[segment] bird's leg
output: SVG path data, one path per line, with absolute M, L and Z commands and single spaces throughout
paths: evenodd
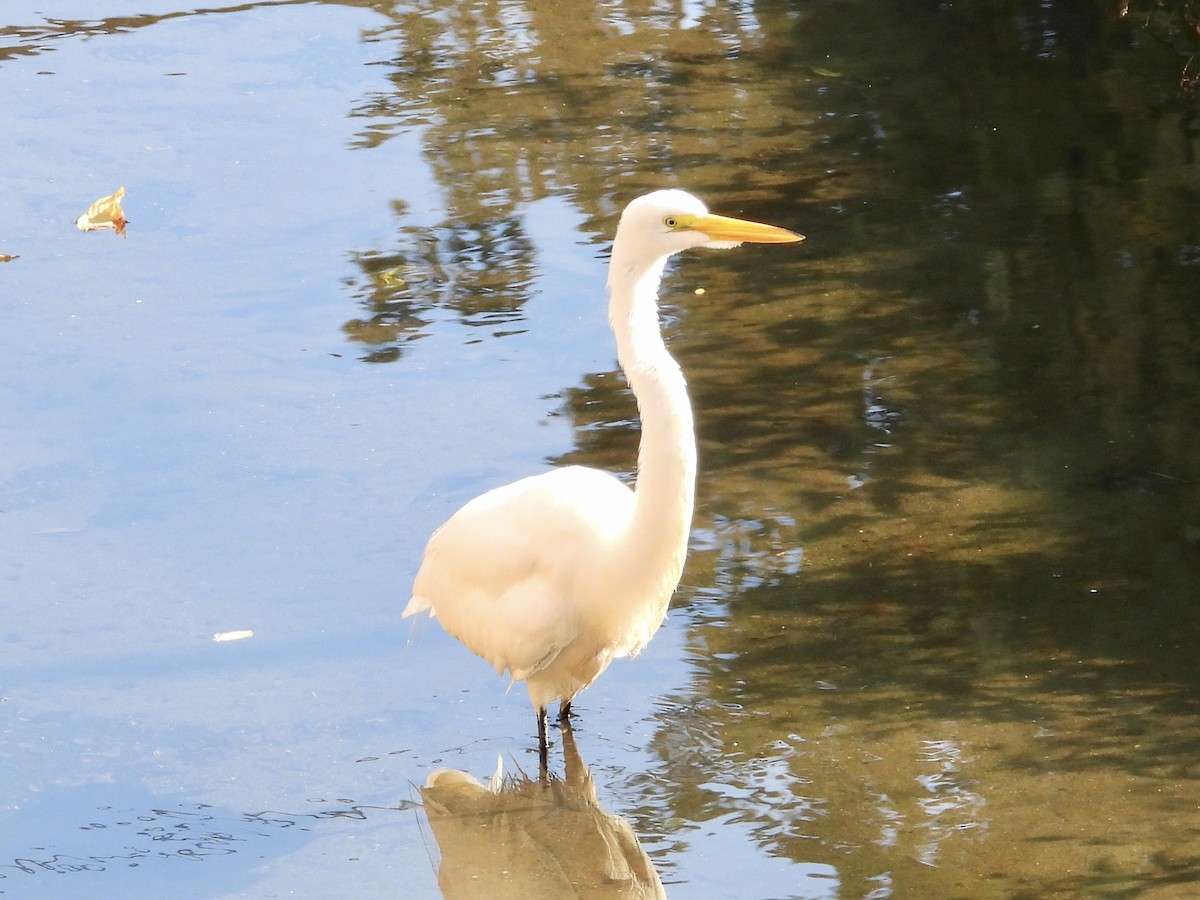
M 571 714 L 571 699 L 566 699 L 561 702 L 558 719 L 561 725 L 565 725 L 569 727 L 569 718 Z
M 539 753 L 541 768 L 545 771 L 548 761 L 548 747 L 546 717 L 546 711 L 545 707 L 538 707 L 537 712 L 538 733 L 539 741 Z

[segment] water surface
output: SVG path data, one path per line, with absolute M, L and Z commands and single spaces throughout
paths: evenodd
M 361 896 L 438 896 L 440 846 L 419 788 L 435 769 L 534 771 L 533 719 L 526 701 L 432 624 L 398 620 L 425 538 L 458 504 L 487 488 L 564 461 L 632 471 L 637 411 L 617 372 L 603 309 L 604 258 L 621 205 L 648 188 L 682 185 L 721 210 L 808 233 L 805 245 L 687 256 L 669 269 L 663 307 L 669 338 L 689 378 L 700 433 L 701 471 L 692 556 L 670 619 L 640 659 L 617 665 L 580 699 L 575 737 L 590 783 L 555 757 L 561 799 L 582 830 L 628 826 L 669 897 L 1190 896 L 1200 872 L 1197 608 L 1200 229 L 1196 104 L 1178 89 L 1189 49 L 1167 18 L 1047 3 L 961 4 L 917 11 L 903 4 L 488 4 L 252 3 L 189 9 L 167 0 L 116 10 L 84 1 L 7 7 L 0 47 L 5 133 L 0 277 L 3 438 L 0 442 L 1 893 L 17 897 L 254 897 L 328 893 L 352 882 Z M 75 216 L 124 184 L 129 237 L 75 231 Z M 214 643 L 213 634 L 242 629 L 254 638 Z

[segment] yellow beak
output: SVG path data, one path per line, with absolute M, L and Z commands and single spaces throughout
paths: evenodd
M 691 217 L 686 226 L 701 232 L 718 241 L 770 243 L 790 243 L 804 240 L 805 236 L 777 227 L 750 221 L 710 214 Z

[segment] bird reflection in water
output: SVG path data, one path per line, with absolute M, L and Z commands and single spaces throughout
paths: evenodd
M 561 731 L 566 773 L 561 779 L 542 770 L 539 779 L 496 773 L 487 786 L 463 771 L 442 769 L 434 771 L 420 791 L 427 816 L 441 855 L 438 879 L 445 900 L 527 900 L 531 898 L 666 898 L 661 880 L 628 821 L 601 808 L 590 771 L 580 757 L 569 728 Z

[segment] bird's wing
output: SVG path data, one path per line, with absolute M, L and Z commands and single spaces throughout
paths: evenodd
M 572 603 L 581 568 L 595 554 L 595 548 L 625 526 L 632 509 L 632 491 L 608 474 L 580 467 L 567 467 L 525 479 L 488 492 L 465 505 L 431 537 L 404 616 L 430 609 L 446 630 L 502 673 L 507 668 L 515 679 L 525 678 L 549 664 L 578 634 L 579 621 Z

